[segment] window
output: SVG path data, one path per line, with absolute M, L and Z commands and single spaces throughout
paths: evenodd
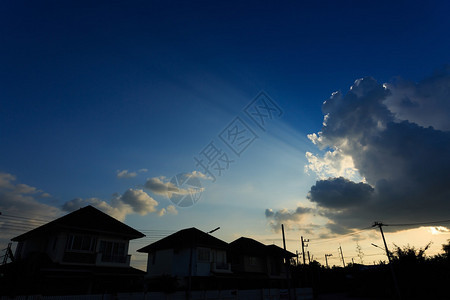
M 222 251 L 218 251 L 217 254 L 216 263 L 223 264 L 226 262 L 226 252 Z
M 95 251 L 96 243 L 96 238 L 91 236 L 83 235 L 69 235 L 66 245 L 66 249 L 68 250 L 77 251 L 82 251 L 91 252 Z
M 55 251 L 57 244 L 58 238 L 56 237 L 54 237 L 53 242 L 53 246 L 52 247 L 53 251 Z
M 250 265 L 254 266 L 258 264 L 258 258 L 253 256 L 250 256 L 249 259 L 249 265 Z
M 123 263 L 126 261 L 125 244 L 124 242 L 102 241 L 100 243 L 100 253 L 102 253 L 102 261 L 107 262 L 116 262 Z
M 198 248 L 198 261 L 205 262 L 209 262 L 210 260 L 210 249 L 206 248 Z

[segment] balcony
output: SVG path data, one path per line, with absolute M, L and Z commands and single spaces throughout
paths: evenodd
M 131 255 L 104 255 L 101 253 L 97 253 L 96 262 L 97 265 L 110 266 L 129 266 L 130 264 Z
M 96 253 L 90 252 L 82 252 L 70 251 L 66 251 L 63 256 L 63 260 L 62 258 L 63 263 L 74 264 L 94 264 L 96 261 Z

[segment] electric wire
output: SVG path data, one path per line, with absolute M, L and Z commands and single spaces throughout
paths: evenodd
M 340 240 L 345 238 L 348 237 L 359 234 L 362 232 L 374 228 L 371 226 L 364 228 L 357 231 L 342 235 L 330 238 L 325 239 L 321 239 L 318 241 L 317 242 L 313 241 L 309 242 L 309 244 L 314 245 L 326 243 L 332 241 Z
M 422 225 L 437 224 L 450 223 L 450 219 L 446 220 L 437 221 L 421 222 L 413 223 L 395 224 L 381 224 L 384 226 L 413 226 Z

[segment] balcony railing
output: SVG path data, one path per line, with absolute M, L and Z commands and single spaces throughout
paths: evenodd
M 97 256 L 96 264 L 99 265 L 125 265 L 129 266 L 130 262 L 131 255 L 106 255 L 102 253 L 98 253 Z
M 131 255 L 105 255 L 101 253 L 90 252 L 85 252 L 65 251 L 62 262 L 68 264 L 93 265 L 119 266 L 129 266 L 130 264 Z
M 75 264 L 94 264 L 96 261 L 96 253 L 88 252 L 82 252 L 66 251 L 63 256 L 63 261 L 64 263 Z
M 211 272 L 220 273 L 231 273 L 231 265 L 228 263 L 223 263 L 211 262 Z

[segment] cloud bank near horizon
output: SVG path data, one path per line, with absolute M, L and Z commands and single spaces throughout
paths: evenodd
M 122 194 L 114 193 L 110 200 L 104 200 L 96 197 L 86 198 L 75 198 L 65 202 L 61 205 L 57 205 L 51 198 L 50 194 L 29 185 L 17 182 L 16 176 L 8 173 L 0 172 L 0 211 L 13 215 L 24 216 L 31 221 L 34 219 L 40 220 L 44 219 L 50 221 L 68 212 L 71 212 L 84 206 L 91 205 L 117 219 L 123 222 L 129 214 L 133 214 L 146 215 L 152 213 L 160 217 L 167 215 L 176 215 L 178 212 L 175 206 L 171 205 L 159 208 L 160 203 L 142 189 L 138 188 L 129 188 Z M 143 172 L 147 170 L 142 169 L 137 172 Z M 49 201 L 42 200 L 50 197 Z M 41 220 L 37 224 L 43 223 Z M 4 224 L 0 222 L 0 227 Z

